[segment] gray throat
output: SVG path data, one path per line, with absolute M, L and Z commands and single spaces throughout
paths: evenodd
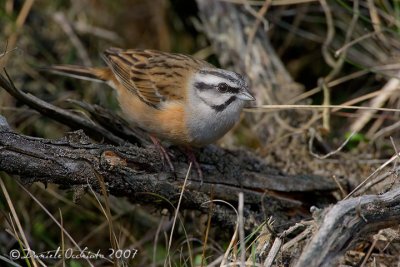
M 200 145 L 204 145 L 212 143 L 219 139 L 231 129 L 238 120 L 245 101 L 238 100 L 234 95 L 224 103 L 219 105 L 210 105 L 203 100 L 199 99 L 189 99 L 189 103 L 187 113 L 187 126 L 193 143 Z

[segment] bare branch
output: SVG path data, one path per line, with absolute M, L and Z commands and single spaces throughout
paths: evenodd
M 311 240 L 304 250 L 299 260 L 296 265 L 298 267 L 307 266 L 334 266 L 339 257 L 343 255 L 347 249 L 356 243 L 357 239 L 366 235 L 367 233 L 376 232 L 381 229 L 397 225 L 400 219 L 400 187 L 381 195 L 366 195 L 361 197 L 345 200 L 338 203 L 326 211 L 317 232 L 313 236 Z
M 95 190 L 99 190 L 97 175 L 101 175 L 104 179 L 110 193 L 116 196 L 127 196 L 131 202 L 154 205 L 158 208 L 171 208 L 167 202 L 161 204 L 160 200 L 164 199 L 175 204 L 179 197 L 180 186 L 188 168 L 187 159 L 178 149 L 169 148 L 174 157 L 174 163 L 178 179 L 175 179 L 173 174 L 165 171 L 157 150 L 152 147 L 141 148 L 133 145 L 116 146 L 94 143 L 80 131 L 71 133 L 63 139 L 53 140 L 24 136 L 11 131 L 7 128 L 0 127 L 0 170 L 18 175 L 25 184 L 39 181 L 45 183 L 53 183 L 69 187 L 91 185 Z M 211 200 L 208 193 L 213 187 L 214 193 L 214 199 L 222 199 L 229 202 L 237 203 L 238 192 L 244 192 L 246 205 L 245 215 L 247 218 L 255 216 L 261 222 L 265 216 L 259 208 L 261 203 L 268 203 L 268 213 L 279 220 L 280 216 L 275 210 L 288 210 L 299 209 L 304 203 L 290 198 L 287 194 L 280 196 L 281 193 L 302 192 L 309 197 L 313 197 L 313 191 L 331 191 L 336 189 L 336 185 L 329 179 L 310 175 L 296 176 L 288 176 L 268 166 L 249 152 L 224 150 L 215 146 L 209 146 L 195 152 L 204 173 L 204 184 L 200 188 L 200 182 L 193 171 L 188 189 L 184 194 L 184 200 L 181 209 L 193 209 L 207 212 L 208 207 L 202 204 Z M 212 204 L 216 205 L 214 217 L 226 224 L 234 225 L 237 216 L 228 208 L 221 204 Z M 4 118 L 0 117 L 0 122 L 5 122 Z M 255 205 L 251 210 L 251 205 Z

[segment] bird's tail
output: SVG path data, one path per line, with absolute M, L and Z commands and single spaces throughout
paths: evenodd
M 109 69 L 105 68 L 95 68 L 73 65 L 55 65 L 48 67 L 40 68 L 40 70 L 45 71 L 56 74 L 85 80 L 100 82 L 104 82 L 107 81 L 107 75 L 109 71 Z

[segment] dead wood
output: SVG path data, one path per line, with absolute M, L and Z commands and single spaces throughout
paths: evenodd
M 316 231 L 307 245 L 304 249 L 300 258 L 295 266 L 299 267 L 320 266 L 337 266 L 341 256 L 343 256 L 347 249 L 353 247 L 359 239 L 382 229 L 398 225 L 400 220 L 400 186 L 380 195 L 367 195 L 342 201 L 324 211 Z

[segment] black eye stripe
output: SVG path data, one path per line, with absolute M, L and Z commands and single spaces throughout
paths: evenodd
M 215 86 L 201 82 L 196 82 L 194 85 L 196 88 L 202 91 L 205 90 L 210 90 L 215 88 Z
M 222 93 L 227 93 L 236 94 L 238 93 L 240 89 L 236 87 L 229 86 L 229 85 L 225 83 L 222 83 L 218 85 L 218 90 Z
M 196 88 L 202 91 L 205 90 L 212 90 L 218 89 L 218 85 L 212 85 L 202 82 L 196 82 L 194 85 Z M 227 85 L 226 85 L 227 87 L 225 91 L 224 89 L 224 93 L 228 93 L 235 94 L 239 93 L 240 89 L 241 88 L 234 87 Z
M 228 86 L 228 88 L 226 92 L 234 94 L 237 94 L 238 93 L 240 89 L 235 87 Z

